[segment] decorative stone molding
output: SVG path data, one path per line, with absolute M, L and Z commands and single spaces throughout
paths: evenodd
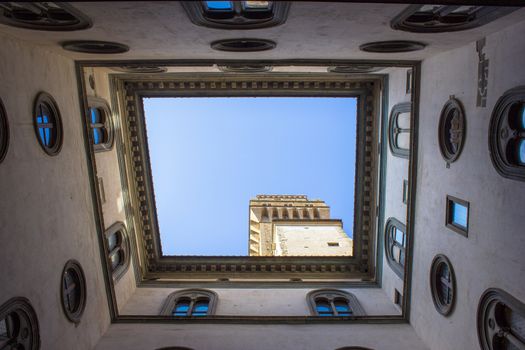
M 196 278 L 233 276 L 290 278 L 294 277 L 345 278 L 349 277 L 364 278 L 376 269 L 372 267 L 375 236 L 375 203 L 377 176 L 377 136 L 375 132 L 379 123 L 376 109 L 379 79 L 363 80 L 353 80 L 346 77 L 330 75 L 277 75 L 273 76 L 249 75 L 226 77 L 221 74 L 184 75 L 168 74 L 158 77 L 140 77 L 122 74 L 114 78 L 121 94 L 124 135 L 128 156 L 127 168 L 133 179 L 131 193 L 134 194 L 136 226 L 139 237 L 139 249 L 142 253 L 145 274 L 150 278 L 173 277 Z M 163 256 L 159 235 L 142 105 L 142 97 L 169 96 L 335 96 L 358 97 L 358 137 L 357 158 L 356 211 L 354 227 L 354 257 L 311 257 L 307 258 L 245 257 Z

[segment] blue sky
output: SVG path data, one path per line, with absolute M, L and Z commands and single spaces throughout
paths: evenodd
M 311 199 L 323 199 L 331 208 L 331 218 L 343 220 L 344 228 L 348 235 L 352 236 L 354 198 L 356 126 L 356 99 L 352 98 L 223 97 L 217 98 L 144 98 L 144 102 L 150 157 L 163 255 L 248 255 L 248 222 L 249 200 L 259 194 L 305 194 Z

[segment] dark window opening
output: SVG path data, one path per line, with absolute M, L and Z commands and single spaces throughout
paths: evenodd
M 65 265 L 62 276 L 62 285 L 61 292 L 63 309 L 66 316 L 71 322 L 78 323 L 84 310 L 86 299 L 86 285 L 83 271 L 79 263 L 73 260 L 69 260 Z
M 440 254 L 434 258 L 431 266 L 430 279 L 432 298 L 435 306 L 438 312 L 445 316 L 449 315 L 451 313 L 454 306 L 456 285 L 455 277 L 453 268 L 450 262 L 446 256 Z

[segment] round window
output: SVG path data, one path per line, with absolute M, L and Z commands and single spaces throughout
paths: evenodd
M 36 136 L 39 143 L 43 149 L 47 154 L 52 156 L 58 154 L 61 148 L 62 142 L 62 125 L 59 111 L 55 101 L 49 94 L 43 92 L 38 95 L 34 105 L 33 119 Z
M 439 140 L 440 150 L 443 157 L 448 163 L 454 162 L 458 158 L 461 153 L 465 139 L 466 133 L 466 123 L 464 111 L 460 101 L 452 97 L 445 104 L 441 112 L 439 127 Z
M 446 256 L 439 254 L 434 259 L 431 266 L 431 275 L 430 277 L 431 291 L 434 304 L 438 312 L 445 316 L 449 315 L 452 311 L 454 306 L 456 290 L 456 284 L 454 271 L 450 262 Z
M 86 298 L 86 289 L 84 273 L 79 263 L 74 260 L 69 260 L 65 266 L 62 275 L 62 279 L 61 292 L 63 309 L 66 316 L 71 322 L 79 323 L 85 306 Z

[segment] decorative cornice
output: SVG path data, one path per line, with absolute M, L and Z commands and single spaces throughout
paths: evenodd
M 132 176 L 138 218 L 137 233 L 141 235 L 139 249 L 144 251 L 144 278 L 160 278 L 171 275 L 192 277 L 196 278 L 241 275 L 248 278 L 291 277 L 342 278 L 370 278 L 372 260 L 370 243 L 374 241 L 375 198 L 376 184 L 375 156 L 377 152 L 376 117 L 376 104 L 380 82 L 378 78 L 367 80 L 324 74 L 314 75 L 287 74 L 266 76 L 262 75 L 245 75 L 226 78 L 220 74 L 185 75 L 177 74 L 164 74 L 158 77 L 136 77 L 123 75 L 116 78 L 124 101 L 123 126 L 127 128 L 125 134 L 127 138 L 124 142 L 129 144 L 129 172 Z M 252 260 L 256 257 L 162 256 L 155 204 L 141 97 L 152 96 L 233 96 L 337 96 L 358 97 L 358 141 L 363 147 L 357 147 L 358 168 L 356 174 L 356 207 L 360 212 L 354 224 L 354 257 L 349 258 L 311 257 L 307 258 L 289 257 L 284 261 L 274 257 L 264 257 L 269 260 Z

